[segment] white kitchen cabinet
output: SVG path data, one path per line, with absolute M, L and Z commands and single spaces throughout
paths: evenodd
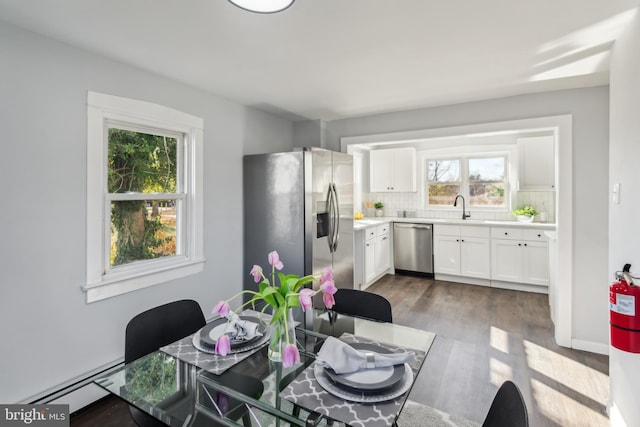
M 549 269 L 548 246 L 547 238 L 542 230 L 526 230 L 511 228 L 492 228 L 491 256 L 492 260 L 492 280 L 548 286 L 549 282 Z
M 391 259 L 390 226 L 389 222 L 378 226 L 365 229 L 364 254 L 364 272 L 365 277 L 363 289 L 367 287 L 378 279 L 383 275 L 388 272 L 391 267 Z
M 542 137 L 536 137 L 520 138 L 517 140 L 519 156 L 518 190 L 523 191 L 553 191 L 555 188 L 555 160 L 554 136 L 544 136 Z
M 370 192 L 416 192 L 416 149 L 411 147 L 393 149 L 373 150 L 370 153 Z
M 488 227 L 447 225 L 434 225 L 434 273 L 488 279 L 490 275 L 490 235 Z

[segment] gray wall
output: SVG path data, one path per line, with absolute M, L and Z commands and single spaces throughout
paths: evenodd
M 293 147 L 293 124 L 286 120 L 229 101 L 163 78 L 0 23 L 0 127 L 1 131 L 0 177 L 3 183 L 3 200 L 0 218 L 3 229 L 0 250 L 0 278 L 2 294 L 0 298 L 0 402 L 10 403 L 23 400 L 123 356 L 124 329 L 127 321 L 140 311 L 178 298 L 193 298 L 199 301 L 207 315 L 218 300 L 232 295 L 242 288 L 242 195 L 242 156 L 244 152 L 263 152 L 289 150 Z M 86 210 L 86 99 L 88 90 L 159 103 L 203 118 L 205 126 L 204 141 L 204 254 L 207 260 L 204 273 L 87 305 L 82 287 L 85 278 Z
M 640 157 L 640 79 L 640 8 L 623 35 L 615 44 L 612 57 L 611 88 L 610 177 L 610 188 L 616 183 L 620 183 L 620 204 L 614 204 L 609 197 L 609 231 L 610 235 L 609 278 L 626 263 L 632 263 L 632 271 L 635 276 L 640 276 L 640 251 L 638 245 L 640 234 L 640 222 L 638 217 L 640 209 L 640 169 L 637 164 Z M 640 405 L 638 405 L 637 392 L 640 381 L 640 355 L 621 351 L 611 348 L 610 357 L 611 404 L 610 417 L 612 426 L 640 426 Z M 636 301 L 636 315 L 638 312 L 638 301 Z
M 607 283 L 610 277 L 607 272 L 608 240 L 607 236 L 608 140 L 609 88 L 606 86 L 586 89 L 561 91 L 519 96 L 432 108 L 332 121 L 327 123 L 325 136 L 327 149 L 340 150 L 340 137 L 418 130 L 569 114 L 573 115 L 573 155 L 574 177 L 573 199 L 574 207 L 574 246 L 573 339 L 602 345 L 608 342 Z

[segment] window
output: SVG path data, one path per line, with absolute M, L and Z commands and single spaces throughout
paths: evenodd
M 470 207 L 497 208 L 505 208 L 506 164 L 506 156 L 481 157 L 480 156 L 439 159 L 430 159 L 426 161 L 427 177 L 427 207 L 442 206 L 452 206 L 457 194 L 462 194 Z
M 87 281 L 85 288 L 88 302 L 96 301 L 202 271 L 202 156 L 203 120 L 196 117 L 155 104 L 91 92 L 88 93 L 87 237 Z

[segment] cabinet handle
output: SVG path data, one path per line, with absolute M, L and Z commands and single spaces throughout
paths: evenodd
M 541 237 L 541 234 L 536 235 L 539 237 Z
M 508 232 L 503 233 L 506 235 L 504 236 L 508 235 Z
M 456 239 L 456 242 L 460 242 L 460 240 L 458 239 Z
M 519 242 L 518 246 L 522 246 L 521 242 L 520 244 Z
M 462 239 L 461 242 L 464 242 L 464 239 Z
M 382 241 L 383 240 L 387 240 L 387 237 L 383 237 Z
M 526 247 L 527 245 L 525 242 L 524 246 Z

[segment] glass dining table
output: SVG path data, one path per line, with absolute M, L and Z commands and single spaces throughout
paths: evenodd
M 283 368 L 282 364 L 268 359 L 266 343 L 242 352 L 223 357 L 204 352 L 195 347 L 193 337 L 189 336 L 129 363 L 119 366 L 93 382 L 135 407 L 169 426 L 285 426 L 315 426 L 324 420 L 328 425 L 337 422 L 350 426 L 385 427 L 394 425 L 402 413 L 402 409 L 435 337 L 434 333 L 395 324 L 372 321 L 324 310 L 314 310 L 312 320 L 307 322 L 308 327 L 297 326 L 296 335 L 301 361 L 290 368 Z M 382 353 L 414 352 L 415 359 L 400 367 L 396 364 L 388 378 L 383 378 L 384 387 L 359 390 L 351 384 L 333 380 L 316 361 L 317 352 L 330 335 L 359 348 L 379 348 Z

